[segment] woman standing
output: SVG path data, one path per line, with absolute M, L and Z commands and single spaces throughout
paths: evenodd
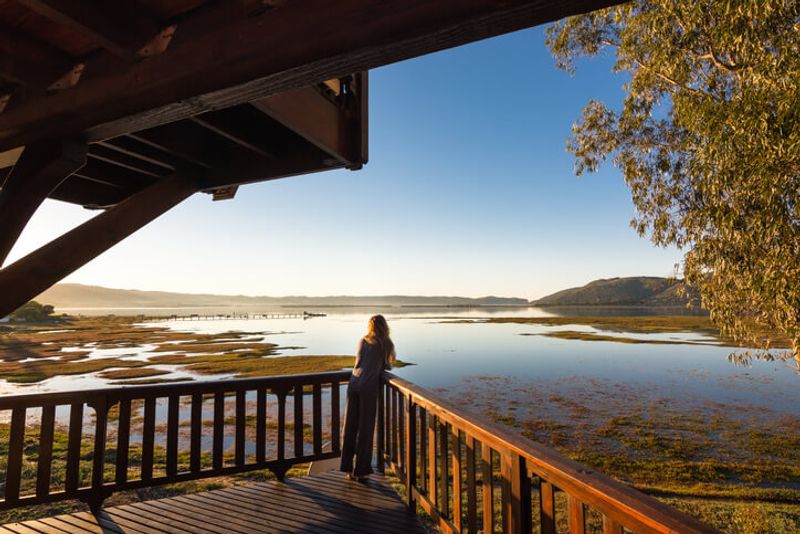
M 372 472 L 373 440 L 378 396 L 381 390 L 382 371 L 390 369 L 396 358 L 394 344 L 390 338 L 388 325 L 383 315 L 375 315 L 369 319 L 367 334 L 359 342 L 354 368 L 348 385 L 344 435 L 340 470 L 346 472 L 349 479 L 362 480 Z

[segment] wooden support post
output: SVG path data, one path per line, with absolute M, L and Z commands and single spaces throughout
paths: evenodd
M 68 139 L 56 141 L 45 141 L 26 147 L 0 190 L 0 261 L 2 265 L 30 219 L 47 196 L 72 174 L 85 165 L 87 146 L 85 142 Z
M 483 532 L 488 533 L 493 532 L 494 520 L 493 472 L 492 455 L 490 446 L 484 441 L 481 445 L 481 463 L 483 519 Z
M 461 431 L 454 427 L 452 435 L 454 449 L 452 454 L 453 488 L 453 504 L 452 521 L 458 533 L 462 531 L 462 481 L 461 452 L 462 446 Z
M 539 485 L 540 501 L 540 522 L 542 534 L 555 534 L 556 530 L 555 505 L 555 495 L 554 486 L 550 483 L 540 479 Z
M 472 436 L 467 435 L 466 444 L 466 474 L 467 496 L 467 522 L 468 532 L 475 533 L 478 531 L 477 511 L 477 493 L 476 472 L 475 441 Z
M 196 181 L 181 173 L 162 179 L 110 209 L 65 234 L 0 271 L 0 317 L 6 315 L 144 226 L 200 189 Z
M 526 460 L 514 452 L 510 460 L 511 464 L 511 482 L 510 486 L 511 494 L 511 500 L 510 517 L 515 534 L 527 533 L 532 532 L 531 481 L 528 472 Z
M 385 454 L 385 446 L 386 426 L 387 424 L 385 416 L 385 398 L 387 387 L 382 381 L 378 396 L 377 419 L 377 449 L 376 453 L 377 459 L 377 469 L 378 473 L 383 474 L 385 473 L 385 465 L 386 461 Z
M 416 465 L 417 451 L 416 425 L 417 415 L 417 407 L 410 394 L 407 398 L 407 409 L 408 411 L 406 420 L 407 428 L 405 435 L 407 441 L 405 445 L 406 492 L 407 492 L 407 504 L 410 509 L 415 512 L 416 510 L 413 492 L 417 482 L 417 469 Z

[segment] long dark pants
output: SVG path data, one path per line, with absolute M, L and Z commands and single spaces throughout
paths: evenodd
M 352 388 L 348 387 L 347 396 L 347 404 L 345 414 L 345 426 L 340 470 L 360 477 L 372 473 L 373 443 L 377 406 L 378 387 L 373 391 L 352 391 Z M 355 455 L 355 470 L 353 466 L 353 459 Z

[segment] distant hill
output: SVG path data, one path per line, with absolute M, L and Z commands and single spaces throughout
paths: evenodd
M 686 283 L 680 280 L 657 277 L 627 277 L 595 280 L 584 286 L 560 291 L 532 302 L 536 306 L 578 306 L 611 305 L 661 306 L 682 306 L 687 304 L 688 298 L 680 294 Z M 693 289 L 688 291 L 691 298 L 695 298 Z
M 202 307 L 209 306 L 219 307 L 262 306 L 266 307 L 295 306 L 319 307 L 332 306 L 528 306 L 528 300 L 520 298 L 509 298 L 489 296 L 481 298 L 425 296 L 337 296 L 315 297 L 296 296 L 278 297 L 233 295 L 191 294 L 171 292 L 116 289 L 72 283 L 62 283 L 54 286 L 35 299 L 40 302 L 53 305 L 57 308 L 154 308 Z

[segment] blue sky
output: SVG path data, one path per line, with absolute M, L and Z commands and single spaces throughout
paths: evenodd
M 69 277 L 68 281 L 124 288 L 259 295 L 414 294 L 481 296 L 496 295 L 533 298 L 603 277 L 670 274 L 682 255 L 675 249 L 656 248 L 628 227 L 634 210 L 619 170 L 608 164 L 598 174 L 575 177 L 572 156 L 565 151 L 566 139 L 585 102 L 594 98 L 616 106 L 621 100 L 624 78 L 611 73 L 611 57 L 580 62 L 575 77 L 556 69 L 544 42 L 543 28 L 536 28 L 374 70 L 370 75 L 370 162 L 361 172 L 335 171 L 240 187 L 235 200 L 212 203 L 207 195 L 197 195 Z M 78 207 L 48 200 L 34 218 L 9 259 L 15 259 L 95 214 Z

